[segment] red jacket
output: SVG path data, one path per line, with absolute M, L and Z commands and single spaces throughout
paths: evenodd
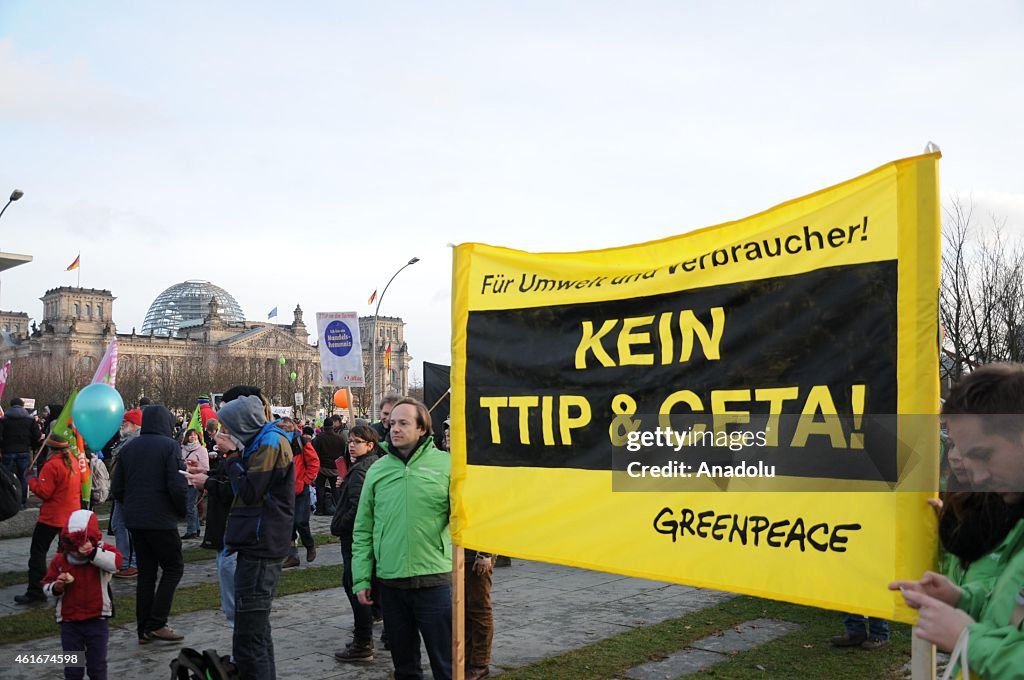
M 320 468 L 320 463 L 319 458 L 311 443 L 307 442 L 303 447 L 301 455 L 294 457 L 295 477 L 295 495 L 301 494 L 306 485 L 312 484 L 318 473 Z
M 32 492 L 43 501 L 37 523 L 60 528 L 65 527 L 71 514 L 81 508 L 81 473 L 77 459 L 69 468 L 67 454 L 63 452 L 56 452 L 46 461 L 37 477 L 28 479 L 28 485 Z
M 42 582 L 44 593 L 57 597 L 55 614 L 57 622 L 68 621 L 84 621 L 113 615 L 113 601 L 110 587 L 111 575 L 122 566 L 122 557 L 115 547 L 104 544 L 95 514 L 87 510 L 78 510 L 69 517 L 68 522 L 62 531 L 57 553 L 51 562 Z M 78 555 L 77 549 L 88 538 L 96 547 L 88 557 Z M 61 573 L 70 573 L 74 578 L 74 582 L 66 584 L 57 580 Z

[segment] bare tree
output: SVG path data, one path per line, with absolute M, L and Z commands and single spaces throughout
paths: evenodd
M 944 331 L 942 377 L 952 383 L 978 365 L 995 361 L 1020 361 L 1024 355 L 1024 250 L 1008 233 L 1005 218 L 990 216 L 991 224 L 980 229 L 974 216 L 974 202 L 956 197 L 944 210 L 942 269 L 940 288 L 940 318 Z

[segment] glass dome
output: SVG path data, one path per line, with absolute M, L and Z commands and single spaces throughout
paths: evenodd
M 148 309 L 142 328 L 142 333 L 147 336 L 151 331 L 155 336 L 174 337 L 183 325 L 201 322 L 209 312 L 209 303 L 211 298 L 216 299 L 219 313 L 225 322 L 240 322 L 245 320 L 242 309 L 232 295 L 223 289 L 207 281 L 190 280 L 172 286 L 161 292 Z

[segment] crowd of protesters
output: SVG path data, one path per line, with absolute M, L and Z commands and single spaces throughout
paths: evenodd
M 357 419 L 353 428 L 340 416 L 329 417 L 320 428 L 273 415 L 268 401 L 257 387 L 239 386 L 226 391 L 216 412 L 204 394 L 199 400 L 200 419 L 175 418 L 165 406 L 144 401 L 125 412 L 119 432 L 101 452 L 82 452 L 102 458 L 111 478 L 111 509 L 105 541 L 88 498 L 83 498 L 83 457 L 75 453 L 75 444 L 49 428 L 64 406 L 54 405 L 34 416 L 15 398 L 0 423 L 3 464 L 24 482 L 23 507 L 31 493 L 42 501 L 30 549 L 28 588 L 15 602 L 27 605 L 54 597 L 65 650 L 85 651 L 89 678 L 106 678 L 108 619 L 113 614 L 110 578 L 137 579 L 135 615 L 138 644 L 179 643 L 187 637 L 167 623 L 177 587 L 184 572 L 183 541 L 202 538 L 201 547 L 215 550 L 222 611 L 234 630 L 231 656 L 239 677 L 257 679 L 277 677 L 270 613 L 282 569 L 300 565 L 299 547 L 304 548 L 306 563 L 316 560 L 317 546 L 309 524 L 311 512 L 332 517 L 331 532 L 340 538 L 343 563 L 342 585 L 353 615 L 353 639 L 334 656 L 342 663 L 374 660 L 373 627 L 382 623 L 381 642 L 392 658 L 395 679 L 420 678 L 420 638 L 425 641 L 434 678 L 452 677 L 451 618 L 452 547 L 448 535 L 450 465 L 448 437 L 438 449 L 431 417 L 423 403 L 389 394 L 380 402 L 380 421 Z M 493 623 L 490 608 L 491 554 L 470 552 L 466 570 L 467 677 L 476 680 L 488 676 Z M 87 668 L 67 667 L 65 677 L 82 678 Z M 47 569 L 46 554 L 59 536 L 58 552 Z
M 139 643 L 182 641 L 184 636 L 168 626 L 168 616 L 183 569 L 182 540 L 198 538 L 205 521 L 202 546 L 216 550 L 222 609 L 234 629 L 232 659 L 241 678 L 276 678 L 270 610 L 282 569 L 299 565 L 299 545 L 308 563 L 316 559 L 316 542 L 309 528 L 310 511 L 332 515 L 331 532 L 339 538 L 343 562 L 342 583 L 353 617 L 353 639 L 334 656 L 341 662 L 362 662 L 375 658 L 373 626 L 383 618 L 383 641 L 398 680 L 421 677 L 421 640 L 434 678 L 452 677 L 451 605 L 452 549 L 448 533 L 450 470 L 448 421 L 438 440 L 429 410 L 419 401 L 388 396 L 381 404 L 380 422 L 357 421 L 351 429 L 341 417 L 329 418 L 319 432 L 290 418 L 276 418 L 258 387 L 240 386 L 226 391 L 219 410 L 202 403 L 203 420 L 178 424 L 162 404 L 143 404 L 126 412 L 120 432 L 105 452 L 112 479 L 111 545 L 103 541 L 96 518 L 81 495 L 84 465 L 72 441 L 50 426 L 63 406 L 53 405 L 34 418 L 16 398 L 0 422 L 0 444 L 4 465 L 23 482 L 23 506 L 31 493 L 42 501 L 31 541 L 27 592 L 14 598 L 23 605 L 58 598 L 57 618 L 66 650 L 85 648 L 90 678 L 105 677 L 110 578 L 136 578 L 136 623 Z M 915 634 L 954 654 L 951 663 L 987 678 L 1014 677 L 1024 666 L 1024 364 L 994 364 L 976 369 L 953 387 L 941 410 L 946 437 L 942 493 L 933 501 L 943 553 L 940 570 L 888 585 L 921 613 Z M 476 680 L 488 676 L 493 626 L 490 595 L 494 555 L 467 550 L 465 571 L 466 677 Z M 877 649 L 889 636 L 882 623 L 849 615 L 846 632 L 832 644 Z M 47 569 L 46 554 L 59 535 L 59 550 Z M 68 667 L 66 677 L 83 677 L 85 669 Z

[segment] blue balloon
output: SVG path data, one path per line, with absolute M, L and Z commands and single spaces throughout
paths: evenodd
M 124 404 L 121 396 L 114 388 L 104 383 L 95 383 L 86 387 L 79 392 L 72 407 L 72 418 L 75 427 L 92 450 L 99 451 L 104 447 L 119 429 L 125 412 Z

